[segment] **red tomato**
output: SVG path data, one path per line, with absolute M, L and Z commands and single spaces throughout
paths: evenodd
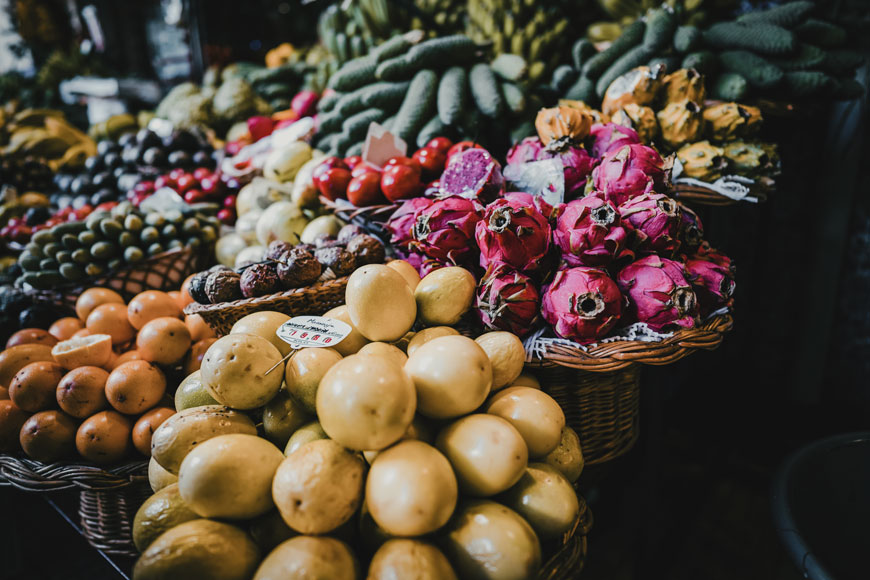
M 234 211 L 225 208 L 218 211 L 217 217 L 220 221 L 225 224 L 230 225 L 235 222 L 236 216 Z
M 456 155 L 465 151 L 469 149 L 476 148 L 482 148 L 481 146 L 471 141 L 462 141 L 453 145 L 447 152 L 447 164 L 449 165 L 451 159 Z
M 415 152 L 413 158 L 419 162 L 425 175 L 432 177 L 439 175 L 444 171 L 447 157 L 444 151 L 428 146 Z
M 197 180 L 189 173 L 186 173 L 176 179 L 176 189 L 181 193 L 185 192 L 193 187 L 198 184 Z
M 141 181 L 134 186 L 134 190 L 138 193 L 143 193 L 153 192 L 155 189 L 155 181 L 145 180 L 147 181 Z
M 362 162 L 362 158 L 358 155 L 354 155 L 344 159 L 345 164 L 352 170 L 353 169 Z
M 155 179 L 154 184 L 155 190 L 160 189 L 166 187 L 175 187 L 175 180 L 170 178 L 168 175 L 161 175 Z M 140 191 L 136 193 L 141 193 Z
M 327 157 L 316 167 L 312 173 L 312 178 L 316 184 L 320 175 L 333 168 L 339 168 L 348 170 L 350 169 L 342 158 L 331 156 L 332 157 Z
M 223 203 L 223 207 L 230 209 L 235 210 L 236 204 L 236 195 L 229 195 L 224 198 Z
M 352 177 L 351 173 L 347 168 L 337 167 L 332 167 L 319 174 L 315 181 L 321 194 L 328 199 L 334 201 L 340 198 L 345 198 L 347 189 Z
M 222 190 L 222 183 L 215 175 L 201 179 L 199 183 L 201 191 L 207 196 L 218 195 Z
M 381 190 L 390 202 L 395 202 L 399 200 L 415 197 L 421 194 L 423 189 L 423 185 L 421 181 L 421 172 L 412 166 L 406 165 L 388 165 L 383 171 L 381 179 Z
M 186 203 L 191 204 L 198 203 L 206 201 L 207 197 L 201 190 L 192 188 L 185 192 L 183 196 Z
M 419 163 L 419 162 L 412 158 L 406 157 L 393 157 L 388 160 L 386 165 L 384 169 L 390 166 L 395 165 L 403 165 L 408 166 L 414 168 L 421 172 L 422 168 Z
M 429 141 L 426 145 L 427 148 L 434 148 L 446 153 L 453 145 L 453 142 L 449 139 L 445 137 L 436 137 Z
M 169 172 L 168 177 L 171 181 L 177 181 L 181 176 L 185 174 L 185 170 L 181 168 L 175 168 Z
M 358 207 L 364 207 L 386 203 L 386 199 L 381 191 L 380 186 L 381 177 L 379 173 L 372 171 L 368 171 L 352 178 L 347 188 L 347 197 L 350 202 Z
M 212 176 L 212 171 L 204 167 L 200 167 L 193 171 L 193 177 L 198 181 L 200 181 L 207 177 Z
M 354 167 L 352 171 L 352 177 L 356 177 L 363 174 L 368 173 L 375 173 L 380 175 L 381 171 L 376 167 L 367 163 L 363 162 Z

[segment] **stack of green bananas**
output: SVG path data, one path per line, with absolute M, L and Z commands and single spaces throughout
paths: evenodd
M 664 3 L 672 8 L 680 15 L 682 23 L 692 25 L 701 25 L 707 16 L 707 4 L 713 4 L 717 8 L 723 8 L 737 3 L 731 0 L 710 0 L 706 3 L 702 0 L 667 0 L 663 2 L 659 0 L 595 0 L 600 8 L 611 20 L 605 20 L 592 23 L 587 29 L 587 38 L 594 42 L 613 41 L 621 35 L 624 28 L 649 10 L 660 6 Z
M 468 0 L 467 7 L 468 14 L 467 35 L 480 44 L 491 42 L 494 55 L 509 53 L 521 56 L 529 63 L 528 76 L 531 83 L 545 79 L 564 57 L 567 47 L 569 22 L 560 6 L 550 3 L 544 4 L 535 0 Z
M 564 65 L 554 70 L 551 85 L 559 95 L 594 105 L 600 101 L 611 82 L 629 70 L 642 65 L 665 65 L 667 72 L 683 68 L 693 68 L 707 76 L 710 97 L 728 101 L 754 97 L 764 97 L 779 100 L 798 100 L 812 98 L 851 99 L 863 94 L 863 87 L 852 77 L 863 58 L 853 51 L 843 49 L 847 39 L 845 30 L 810 14 L 816 6 L 811 2 L 798 0 L 767 10 L 748 13 L 733 21 L 719 22 L 705 29 L 689 25 L 679 25 L 678 15 L 668 7 L 654 9 L 625 28 L 622 35 L 599 53 L 588 39 L 577 40 L 572 51 L 572 65 Z
M 373 47 L 396 32 L 407 28 L 407 19 L 404 14 L 394 3 L 387 0 L 359 0 L 352 2 L 343 2 L 331 5 L 321 13 L 318 24 L 318 32 L 321 41 L 339 65 L 358 57 L 364 56 Z
M 520 125 L 523 113 L 533 108 L 522 87 L 528 71 L 525 61 L 520 56 L 503 54 L 490 64 L 480 62 L 482 54 L 475 42 L 462 34 L 418 42 L 423 35 L 408 33 L 393 37 L 364 57 L 348 61 L 330 80 L 331 93 L 320 100 L 318 130 L 314 145 L 330 154 L 346 156 L 360 154 L 370 123 L 381 123 L 412 146 L 421 147 L 433 137 L 471 138 L 497 150 L 506 149 L 510 142 L 509 128 Z
M 426 29 L 432 26 L 440 33 L 447 34 L 460 33 L 464 29 L 466 0 L 414 0 L 414 4 L 421 16 L 412 15 L 410 27 L 414 29 Z

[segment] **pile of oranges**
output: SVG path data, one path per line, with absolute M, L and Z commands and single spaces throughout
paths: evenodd
M 126 303 L 117 292 L 104 288 L 90 288 L 80 295 L 75 305 L 76 316 L 58 319 L 47 331 L 33 328 L 20 330 L 10 338 L 0 356 L 0 453 L 14 453 L 20 450 L 33 459 L 47 463 L 74 458 L 76 453 L 86 460 L 98 464 L 116 463 L 130 454 L 133 448 L 144 456 L 150 456 L 151 434 L 176 411 L 167 388 L 174 389 L 172 377 L 178 374 L 185 376 L 199 369 L 203 354 L 217 338 L 199 315 L 183 315 L 183 308 L 191 302 L 187 280 L 179 292 L 144 291 Z

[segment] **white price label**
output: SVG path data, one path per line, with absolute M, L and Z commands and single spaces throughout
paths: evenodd
M 335 346 L 350 334 L 352 330 L 351 326 L 339 320 L 318 316 L 297 316 L 286 322 L 277 329 L 276 333 L 279 338 L 291 345 L 294 350 L 305 348 L 330 347 Z

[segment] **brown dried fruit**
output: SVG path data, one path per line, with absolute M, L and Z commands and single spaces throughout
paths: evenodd
M 244 270 L 240 277 L 240 286 L 243 296 L 247 298 L 277 293 L 282 290 L 282 285 L 278 276 L 275 263 L 262 263 L 250 266 Z
M 322 270 L 322 266 L 311 253 L 297 248 L 284 254 L 277 267 L 277 273 L 282 283 L 285 288 L 295 288 L 305 286 L 314 282 L 320 277 Z
M 337 235 L 337 241 L 342 244 L 346 244 L 353 238 L 358 235 L 367 233 L 362 227 L 354 224 L 347 224 L 340 229 Z
M 352 238 L 347 245 L 347 251 L 354 255 L 356 259 L 356 265 L 361 266 L 369 264 L 374 264 L 383 263 L 385 259 L 385 249 L 383 244 L 375 237 L 365 234 L 361 234 Z
M 315 257 L 324 267 L 332 270 L 336 277 L 340 277 L 348 275 L 353 272 L 356 266 L 356 260 L 353 254 L 341 247 L 328 247 L 318 249 L 315 253 Z
M 205 284 L 205 292 L 209 300 L 212 304 L 237 300 L 243 298 L 240 286 L 240 275 L 231 270 L 224 270 L 210 273 Z

